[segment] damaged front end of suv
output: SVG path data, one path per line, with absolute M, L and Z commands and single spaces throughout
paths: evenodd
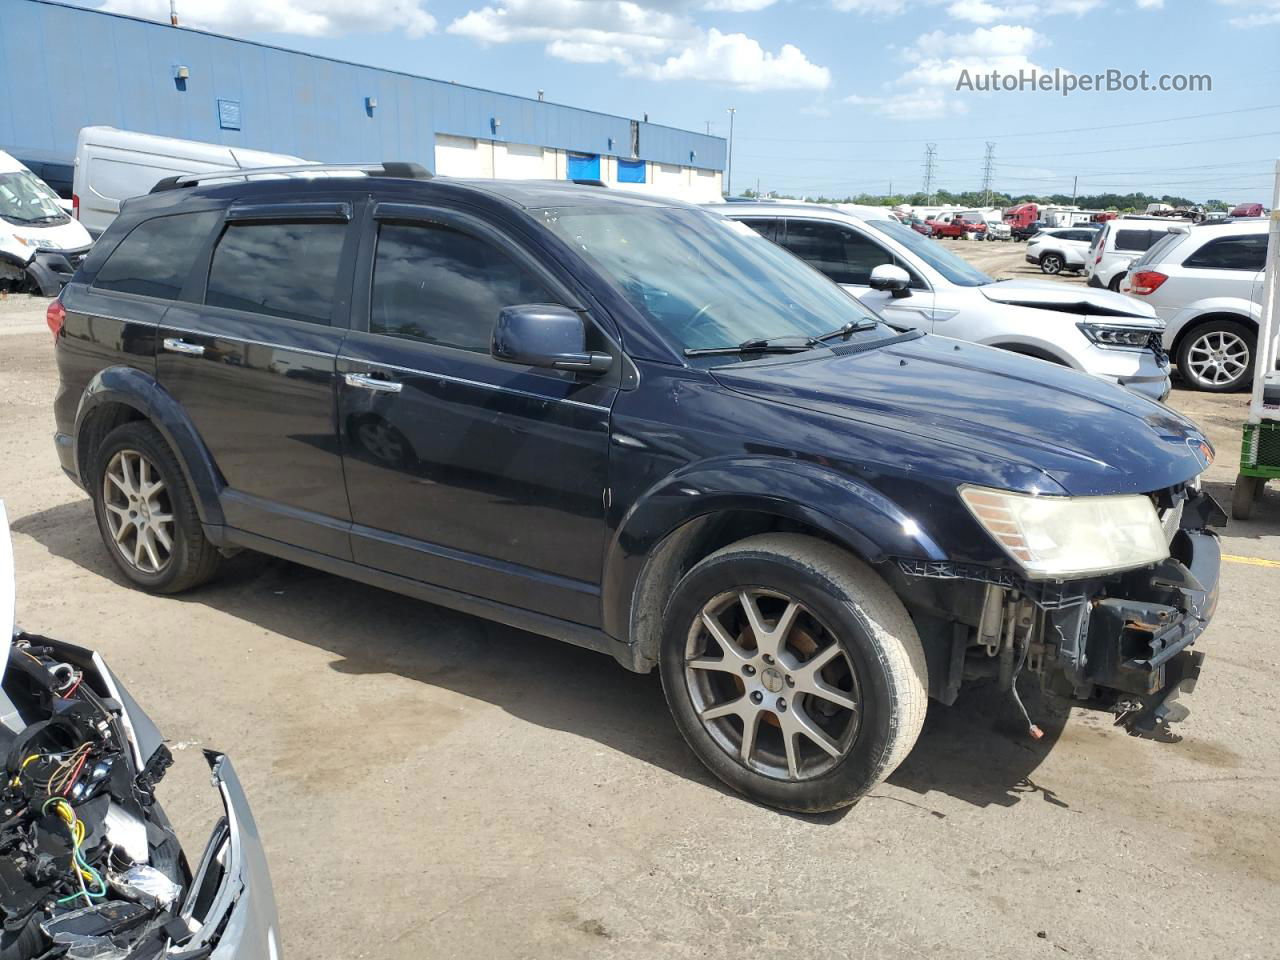
M 1043 735 L 1022 704 L 1016 681 L 1023 672 L 1036 676 L 1045 691 L 1114 712 L 1117 724 L 1135 734 L 1161 740 L 1175 739 L 1168 726 L 1189 714 L 1178 695 L 1192 693 L 1205 655 L 1190 648 L 1208 625 L 1217 606 L 1221 553 L 1214 527 L 1226 525 L 1226 515 L 1196 480 L 1146 495 L 1083 498 L 1029 497 L 970 486 L 960 496 L 980 526 L 1015 560 L 1022 571 L 898 559 L 899 586 L 932 653 L 932 695 L 944 703 L 954 702 L 962 686 L 972 681 L 994 681 L 1013 696 L 1034 738 Z M 1072 546 L 1071 520 L 1061 516 L 1073 509 L 1090 513 L 1078 524 L 1082 541 Z M 1096 569 L 1072 569 L 1074 548 L 1089 556 Z
M 0 793 L 0 960 L 136 960 L 280 957 L 276 910 L 264 854 L 248 804 L 228 758 L 211 750 L 205 753 L 225 811 L 194 873 L 156 797 L 156 787 L 173 759 L 155 727 L 96 652 L 15 629 L 0 668 L 0 753 L 5 765 Z M 9 593 L 0 603 L 0 624 L 12 624 L 12 577 L 7 526 L 0 503 L 0 591 Z

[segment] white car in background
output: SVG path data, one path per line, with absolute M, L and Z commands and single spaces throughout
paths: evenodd
M 45 296 L 56 296 L 70 279 L 92 245 L 90 236 L 82 226 L 67 214 L 54 191 L 25 166 L 7 153 L 0 151 L 0 290 L 30 291 Z
M 1186 231 L 1191 222 L 1180 224 L 1165 217 L 1131 216 L 1109 221 L 1098 232 L 1087 258 L 1085 270 L 1089 286 L 1119 291 L 1121 281 L 1134 261 L 1171 232 Z
M 1266 219 L 1206 222 L 1166 236 L 1131 265 L 1120 286 L 1120 291 L 1149 304 L 1166 323 L 1164 343 L 1189 386 L 1209 392 L 1231 392 L 1251 385 L 1262 306 L 1269 223 Z
M 1163 324 L 1149 307 L 1115 293 L 1038 280 L 995 280 L 939 244 L 887 216 L 856 217 L 827 206 L 735 203 L 708 206 L 722 215 L 747 224 L 763 236 L 783 246 L 837 282 L 893 324 L 1009 350 L 1100 376 L 1152 399 L 1163 400 L 1170 388 L 1167 359 L 1159 345 Z
M 1080 271 L 1084 269 L 1089 250 L 1097 233 L 1096 229 L 1077 226 L 1043 230 L 1029 241 L 1025 256 L 1026 261 L 1036 265 L 1047 275 L 1056 275 L 1066 271 Z

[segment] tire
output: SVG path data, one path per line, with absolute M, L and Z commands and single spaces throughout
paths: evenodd
M 1114 292 L 1120 292 L 1121 283 L 1124 277 L 1124 273 L 1117 273 L 1108 284 L 1108 289 Z
M 1212 320 L 1195 327 L 1184 335 L 1178 347 L 1176 361 L 1182 377 L 1193 389 L 1218 393 L 1234 392 L 1246 388 L 1252 384 L 1256 345 L 1256 332 L 1239 322 L 1230 320 Z
M 131 421 L 116 428 L 105 437 L 96 454 L 90 489 L 100 534 L 112 560 L 131 583 L 152 593 L 173 594 L 188 590 L 213 578 L 222 558 L 214 546 L 205 538 L 192 496 L 177 458 L 154 426 L 145 421 Z M 111 476 L 124 478 L 124 483 L 111 480 Z
M 1261 491 L 1264 481 L 1257 477 L 1241 475 L 1237 476 L 1233 492 L 1232 503 L 1232 518 L 1239 521 L 1248 521 L 1252 514 L 1254 505 Z
M 676 586 L 664 617 L 660 670 L 664 691 L 679 731 L 708 769 L 729 786 L 757 802 L 793 811 L 820 812 L 850 805 L 890 774 L 910 752 L 922 729 L 927 703 L 927 670 L 921 641 L 901 601 L 872 569 L 837 546 L 797 534 L 763 534 L 729 545 L 699 562 Z M 750 718 L 754 732 L 744 760 L 743 742 Z M 753 608 L 759 629 L 754 629 L 743 596 Z M 806 731 L 816 730 L 826 741 L 825 747 Z
M 1048 275 L 1058 275 L 1064 270 L 1065 265 L 1064 259 L 1059 254 L 1051 253 L 1046 253 L 1041 256 L 1039 265 L 1042 272 Z

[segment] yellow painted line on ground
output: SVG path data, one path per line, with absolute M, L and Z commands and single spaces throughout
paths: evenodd
M 1280 568 L 1280 561 L 1251 557 L 1222 554 L 1222 560 L 1233 563 L 1272 568 Z

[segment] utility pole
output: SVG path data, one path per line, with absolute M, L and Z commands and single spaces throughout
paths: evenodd
M 983 183 L 982 187 L 984 207 L 990 207 L 992 199 L 992 189 L 995 163 L 994 154 L 996 144 L 992 142 L 987 142 L 984 163 Z
M 730 119 L 728 143 L 728 151 L 727 164 L 725 178 L 725 196 L 732 196 L 731 185 L 733 150 L 734 141 L 733 137 L 736 108 L 731 107 L 727 109 Z
M 928 205 L 933 205 L 934 198 L 933 189 L 933 182 L 935 177 L 937 144 L 931 143 L 926 145 L 925 160 L 924 185 L 923 192 L 928 196 Z
M 711 130 L 712 120 L 705 120 L 706 128 L 706 132 L 709 136 L 711 134 Z
M 170 0 L 170 18 L 172 26 L 178 26 L 179 24 L 178 16 L 176 6 L 176 0 Z
M 1076 206 L 1076 201 L 1078 194 L 1078 175 L 1073 178 L 1072 207 Z

